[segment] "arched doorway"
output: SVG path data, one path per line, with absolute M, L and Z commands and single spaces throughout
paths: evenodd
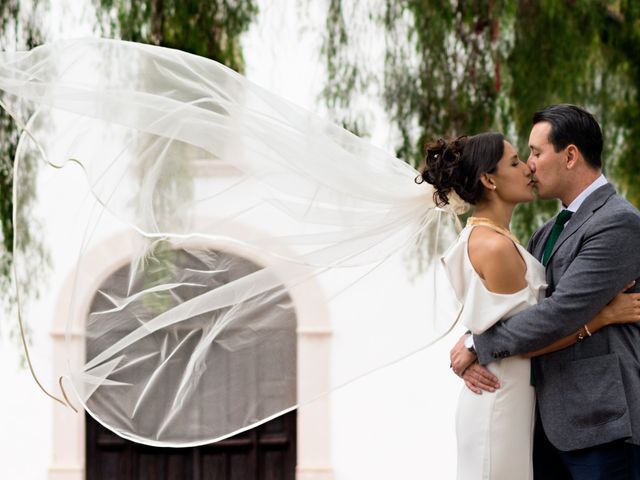
M 157 448 L 142 445 L 122 439 L 86 415 L 86 479 L 91 480 L 115 479 L 130 480 L 147 479 L 170 480 L 212 479 L 221 480 L 293 480 L 295 476 L 296 452 L 296 411 L 276 418 L 258 427 L 214 444 L 190 448 Z M 278 381 L 283 377 L 296 379 L 296 317 L 293 309 L 286 309 L 287 318 L 280 318 L 277 330 L 273 332 L 279 341 L 262 343 L 248 356 L 243 356 L 248 371 L 255 375 L 255 396 L 268 399 L 278 396 L 291 404 L 295 403 L 296 383 Z M 149 287 L 149 278 L 132 279 L 130 265 L 125 265 L 108 276 L 99 287 L 91 303 L 85 339 L 87 360 L 94 356 L 92 341 L 93 337 L 91 316 L 113 308 L 113 297 L 118 295 L 118 289 L 127 290 L 130 295 Z M 206 262 L 213 257 L 221 264 L 227 265 L 226 271 L 216 277 L 216 282 L 227 282 L 261 268 L 254 263 L 235 254 L 212 250 L 176 249 L 171 251 L 172 261 L 184 268 L 203 270 L 211 267 Z M 205 422 L 217 405 L 204 401 L 192 407 L 198 410 L 198 418 Z M 180 291 L 170 293 L 186 299 L 195 296 L 203 287 L 180 287 Z M 101 392 L 99 388 L 91 397 L 88 404 L 111 401 L 109 391 Z M 277 308 L 291 299 L 285 293 L 284 297 L 276 298 L 265 308 Z M 190 328 L 197 328 L 198 322 L 210 322 L 211 317 L 194 318 Z M 127 332 L 112 329 L 108 333 L 116 338 Z M 151 337 L 147 347 L 150 354 L 156 345 Z M 226 357 L 218 351 L 217 363 Z M 286 359 L 282 355 L 282 350 L 289 352 Z M 103 291 L 110 291 L 111 295 L 103 295 Z M 162 385 L 158 385 L 158 395 L 162 390 Z M 184 339 L 176 338 L 177 344 Z M 101 329 L 99 335 L 105 335 Z

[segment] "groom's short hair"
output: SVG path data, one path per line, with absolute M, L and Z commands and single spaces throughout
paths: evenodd
M 535 113 L 532 120 L 534 125 L 545 121 L 551 124 L 551 129 L 549 135 L 549 142 L 553 145 L 556 152 L 572 144 L 578 148 L 589 165 L 595 169 L 600 169 L 602 165 L 601 157 L 603 145 L 602 133 L 599 125 L 592 114 L 578 106 L 570 104 L 557 104 L 546 107 Z

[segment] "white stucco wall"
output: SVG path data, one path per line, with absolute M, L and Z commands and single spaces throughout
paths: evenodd
M 351 384 L 331 394 L 326 400 L 329 404 L 329 424 L 321 420 L 314 428 L 330 431 L 330 450 L 316 459 L 313 448 L 307 448 L 308 464 L 318 470 L 314 478 L 311 468 L 304 478 L 347 480 L 358 479 L 377 480 L 390 479 L 453 478 L 454 460 L 453 412 L 459 384 L 448 368 L 448 349 L 456 338 L 455 334 L 436 346 Z M 69 443 L 59 450 L 69 455 L 54 459 L 53 418 L 73 418 L 73 414 L 56 405 L 38 391 L 26 371 L 18 369 L 15 348 L 4 340 L 0 350 L 0 376 L 4 385 L 0 405 L 0 479 L 31 480 L 77 478 L 77 465 L 64 463 L 82 447 L 78 442 L 77 431 L 69 429 Z M 319 41 L 312 30 L 301 31 L 290 27 L 299 23 L 295 16 L 295 0 L 290 0 L 284 9 L 275 7 L 272 1 L 265 2 L 260 20 L 250 31 L 244 43 L 248 78 L 308 108 L 318 111 L 317 96 L 323 84 L 323 68 L 316 56 Z M 390 330 L 402 335 L 401 320 L 410 317 L 419 319 L 421 286 L 411 284 L 401 271 L 401 260 L 389 267 L 393 280 L 384 291 L 385 296 L 395 299 L 384 310 L 367 300 L 373 293 L 365 288 L 355 289 L 335 302 L 336 321 L 349 321 L 354 318 L 366 318 L 369 322 L 354 321 L 352 329 L 341 329 L 339 335 L 331 340 L 334 344 L 329 366 L 338 377 L 358 360 L 358 355 L 376 355 L 364 344 L 353 343 L 368 335 L 385 336 Z M 52 388 L 57 378 L 53 368 L 51 315 L 60 296 L 55 293 L 45 298 L 30 313 L 29 323 L 34 327 L 32 352 L 39 376 Z M 76 247 L 70 244 L 67 250 L 58 251 L 52 261 L 72 264 Z M 84 193 L 62 189 L 50 193 L 52 199 L 74 194 L 81 201 Z M 50 29 L 52 36 L 75 36 L 54 26 Z M 317 415 L 317 404 L 302 409 L 300 414 Z M 78 26 L 92 17 L 83 11 L 75 21 Z M 64 13 L 61 9 L 51 20 L 56 25 L 63 21 Z M 52 293 L 62 286 L 59 278 L 50 283 Z M 384 133 L 376 137 L 376 143 L 383 144 L 388 137 Z M 62 235 L 68 224 L 47 235 Z M 76 28 L 78 34 L 88 34 L 87 26 Z M 45 206 L 55 212 L 55 202 Z M 105 226 L 104 237 L 112 233 Z M 324 8 L 319 4 L 317 14 Z

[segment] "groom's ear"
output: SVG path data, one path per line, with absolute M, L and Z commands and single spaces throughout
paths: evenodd
M 581 156 L 580 152 L 576 146 L 571 144 L 566 147 L 565 151 L 566 159 L 566 163 L 567 169 L 573 169 L 578 165 L 578 161 Z

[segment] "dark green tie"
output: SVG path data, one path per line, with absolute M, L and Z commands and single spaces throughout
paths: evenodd
M 565 209 L 560 212 L 556 218 L 556 220 L 546 244 L 543 255 L 543 265 L 546 266 L 553 250 L 553 248 L 566 223 L 572 216 L 573 212 Z

